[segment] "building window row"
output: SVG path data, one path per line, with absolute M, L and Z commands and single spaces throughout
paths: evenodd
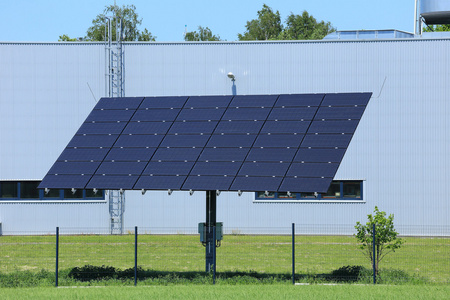
M 40 181 L 0 181 L 0 200 L 41 200 L 105 200 L 105 195 L 104 190 L 99 190 L 95 192 L 92 190 L 86 190 L 78 189 L 80 190 L 62 189 L 50 189 L 47 193 L 43 190 L 38 188 Z
M 356 200 L 363 200 L 363 181 L 358 181 L 355 180 L 351 181 L 332 181 L 327 193 L 322 193 L 284 192 L 279 192 L 261 191 L 255 192 L 255 201 L 261 200 L 264 201 L 293 201 L 297 200 L 304 201 L 321 201 L 319 200 L 328 201 L 336 201 L 343 200 L 341 201 Z

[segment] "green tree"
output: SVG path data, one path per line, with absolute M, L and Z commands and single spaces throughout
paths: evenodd
M 337 30 L 332 26 L 330 22 L 325 22 L 323 21 L 317 22 L 317 20 L 305 10 L 301 15 L 295 15 L 291 13 L 286 20 L 286 26 L 281 35 L 280 34 L 280 39 L 287 40 L 317 40 L 322 39 L 328 34 Z
M 243 41 L 248 40 L 273 40 L 278 38 L 280 34 L 283 30 L 283 26 L 281 23 L 281 19 L 279 11 L 274 12 L 270 7 L 263 3 L 263 8 L 257 12 L 258 16 L 258 19 L 254 19 L 250 21 L 247 21 L 246 27 L 246 31 L 242 34 L 238 34 L 238 39 Z
M 378 274 L 379 266 L 380 261 L 388 254 L 400 248 L 403 243 L 402 239 L 398 237 L 398 234 L 394 228 L 393 221 L 394 217 L 391 213 L 387 218 L 385 211 L 379 211 L 378 207 L 375 206 L 374 215 L 370 214 L 368 216 L 368 222 L 364 225 L 357 221 L 355 228 L 357 232 L 355 235 L 359 243 L 361 243 L 360 248 L 373 264 L 374 260 L 373 245 L 373 226 L 375 223 L 375 273 Z
M 425 27 L 423 31 L 426 32 L 435 32 L 450 31 L 450 24 L 444 24 L 440 25 L 434 25 Z
M 64 34 L 62 35 L 60 35 L 58 41 L 77 41 L 77 39 L 75 38 L 70 38 L 68 35 Z
M 211 30 L 207 27 L 198 26 L 198 31 L 187 32 L 184 38 L 186 42 L 187 41 L 219 41 L 221 40 L 219 35 L 213 35 Z
M 140 18 L 136 12 L 136 7 L 133 5 L 124 5 L 120 7 L 117 5 L 110 5 L 105 7 L 104 12 L 96 16 L 96 17 L 92 22 L 92 26 L 88 28 L 86 36 L 82 40 L 91 41 L 105 41 L 105 24 L 108 17 L 113 17 L 111 22 L 112 36 L 112 40 L 116 40 L 116 20 L 121 19 L 122 23 L 122 41 L 155 41 L 156 37 L 151 34 L 146 28 L 142 31 L 139 30 L 138 26 L 142 24 L 142 18 Z M 60 40 L 71 41 L 77 41 L 65 35 L 60 36 Z

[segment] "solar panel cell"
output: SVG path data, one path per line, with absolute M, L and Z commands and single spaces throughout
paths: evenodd
M 220 148 L 229 147 L 251 147 L 254 142 L 256 138 L 256 135 L 245 135 L 231 134 L 233 135 L 228 134 L 228 135 L 212 135 L 206 147 L 222 147 Z
M 230 107 L 260 107 L 258 108 L 265 107 L 273 107 L 273 106 L 277 100 L 278 96 L 279 95 L 237 95 L 239 96 L 235 96 L 231 102 Z
M 103 161 L 99 167 L 96 173 L 98 175 L 104 175 L 102 174 L 109 175 L 140 175 L 144 169 L 147 163 L 145 162 L 135 162 L 137 161 L 131 162 L 113 162 Z
M 112 175 L 94 175 L 86 186 L 87 189 L 99 188 L 104 189 L 111 189 L 120 190 L 118 189 L 128 190 L 132 189 L 139 176 L 134 176 Z
M 357 126 L 359 122 L 358 120 L 338 120 L 336 121 L 314 121 L 312 122 L 309 130 L 308 129 L 308 133 L 353 133 L 356 129 Z
M 61 154 L 57 160 L 58 161 L 92 161 L 90 160 L 97 161 L 102 161 L 108 152 L 108 149 L 104 148 L 66 148 Z
M 325 94 L 295 94 L 291 95 L 280 95 L 277 102 L 276 101 L 275 107 L 301 107 L 316 106 L 320 106 L 320 104 Z
M 294 162 L 333 162 L 340 163 L 342 159 L 346 149 L 337 149 L 333 148 L 327 149 L 300 148 L 297 153 L 294 159 Z
M 341 148 L 346 148 L 351 140 L 352 136 L 351 134 L 313 134 L 307 134 L 302 142 L 301 147 L 315 147 L 332 148 L 336 147 Z
M 284 147 L 291 147 L 298 148 L 304 136 L 303 134 L 296 135 L 292 134 L 260 134 L 255 142 L 254 147 L 272 147 L 270 148 L 279 147 L 277 148 Z
M 235 191 L 239 190 L 246 191 L 277 191 L 280 184 L 281 184 L 283 177 L 243 177 L 239 176 L 234 178 L 235 179 L 230 189 Z
M 208 135 L 166 135 L 164 139 L 161 144 L 161 147 L 179 147 L 183 148 L 196 147 L 204 147 L 210 136 Z
M 264 121 L 240 121 L 232 120 L 234 121 L 227 120 L 223 120 L 218 123 L 217 127 L 214 132 L 216 134 L 226 133 L 245 134 L 258 134 L 260 131 L 264 123 Z
M 225 175 L 230 176 L 235 176 L 237 173 L 241 165 L 241 162 L 204 162 L 198 161 L 194 166 L 190 174 L 191 175 L 216 175 L 221 176 Z
M 78 135 L 85 134 L 120 134 L 126 126 L 126 122 L 116 122 L 100 123 L 84 122 L 79 129 L 76 134 L 80 134 Z
M 231 108 L 227 109 L 222 119 L 223 120 L 262 120 L 262 121 L 266 120 L 269 113 L 271 109 L 269 108 L 239 108 L 229 107 Z
M 244 162 L 240 170 L 238 176 L 278 176 L 284 177 L 291 163 L 269 162 Z
M 170 109 L 171 108 L 182 108 L 185 104 L 188 98 L 189 97 L 183 96 L 179 96 L 181 97 L 145 97 L 145 98 L 140 106 L 140 109 L 156 109 L 160 108 L 161 109 L 166 108 Z
M 199 157 L 199 161 L 225 161 L 229 162 L 234 161 L 243 161 L 251 148 L 205 148 Z
M 273 108 L 268 118 L 268 120 L 292 120 L 296 121 L 303 120 L 312 120 L 318 108 L 316 107 L 287 107 L 283 108 Z
M 247 156 L 246 161 L 267 162 L 290 162 L 293 160 L 296 150 L 291 148 L 290 149 L 286 148 L 252 148 L 249 153 L 248 158 Z
M 113 145 L 116 140 L 118 136 L 119 135 L 110 134 L 112 135 L 75 135 L 69 143 L 67 147 L 72 148 L 76 147 L 93 148 L 98 148 L 100 147 L 109 148 Z
M 152 148 L 154 147 L 158 147 L 162 140 L 164 136 L 165 135 L 126 135 L 122 134 L 114 145 L 114 147 L 137 147 L 141 148 L 146 147 Z
M 302 177 L 329 177 L 333 178 L 334 177 L 339 166 L 339 163 L 292 163 L 286 176 L 295 177 L 293 176 Z
M 261 131 L 262 134 L 272 133 L 275 134 L 282 134 L 286 133 L 295 134 L 293 133 L 302 134 L 307 132 L 308 126 L 312 123 L 308 120 L 302 121 L 277 121 L 271 120 L 273 121 L 266 121 Z
M 199 108 L 195 109 L 189 108 L 185 108 L 184 110 L 183 108 L 177 118 L 177 121 L 184 121 L 182 120 L 191 121 L 196 121 L 213 120 L 217 121 L 221 119 L 222 116 L 225 111 L 225 108 L 207 108 L 201 109 Z
M 139 189 L 160 190 L 169 189 L 176 190 L 180 190 L 182 185 L 186 178 L 186 176 L 152 176 L 142 175 L 136 183 L 133 189 Z
M 61 175 L 47 174 L 42 181 L 38 187 L 39 188 L 47 188 L 69 189 L 73 188 L 78 189 L 83 189 L 87 183 L 90 179 L 92 175 L 79 175 L 81 174 L 73 175 Z
M 372 94 L 370 93 L 345 93 L 341 94 L 327 94 L 324 99 L 322 105 L 325 106 L 331 105 L 334 106 L 350 106 L 359 105 L 357 106 L 363 105 L 363 106 L 367 105 L 370 98 Z
M 181 109 L 177 108 L 172 109 L 168 108 L 170 109 L 140 109 L 136 111 L 131 120 L 134 121 L 151 121 L 155 122 L 160 121 L 170 122 L 175 120 Z
M 94 108 L 94 110 L 107 109 L 125 109 L 127 108 L 132 110 L 138 108 L 144 98 L 142 97 L 122 97 L 118 98 L 101 98 L 98 102 Z
M 232 177 L 216 176 L 188 176 L 188 177 L 182 187 L 183 190 L 198 190 L 202 191 L 207 190 L 220 190 L 225 191 L 229 190 L 231 183 L 233 179 Z
M 185 161 L 179 162 L 165 162 L 151 161 L 149 163 L 144 171 L 143 175 L 188 175 L 194 164 L 194 162 L 183 162 Z
M 128 122 L 133 115 L 135 111 L 136 110 L 131 110 L 121 109 L 119 110 L 94 110 L 90 113 L 85 122 L 93 122 L 91 121 L 100 122 L 118 122 L 116 121 L 124 122 Z
M 154 147 L 150 148 L 130 148 L 126 147 L 124 148 L 112 148 L 106 157 L 104 161 L 149 161 L 156 150 Z
M 129 122 L 125 128 L 122 134 L 166 134 L 172 123 L 173 122 Z
M 202 148 L 158 148 L 158 149 L 152 159 L 154 161 L 160 161 L 158 160 L 165 161 L 196 161 L 199 156 L 201 151 L 202 151 Z
M 101 163 L 97 161 L 91 162 L 60 162 L 56 161 L 49 171 L 49 174 L 94 174 L 96 169 L 97 169 L 100 164 Z
M 315 120 L 325 119 L 326 120 L 346 120 L 350 119 L 355 120 L 359 120 L 361 117 L 364 111 L 365 107 L 357 106 L 359 107 L 320 107 L 315 118 Z
M 211 134 L 214 130 L 217 125 L 217 121 L 190 121 L 188 122 L 174 122 L 169 131 L 169 134 L 204 134 Z

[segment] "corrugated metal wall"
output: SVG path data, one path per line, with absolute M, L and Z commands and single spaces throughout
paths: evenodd
M 328 92 L 370 92 L 374 94 L 335 178 L 364 180 L 364 204 L 256 204 L 252 193 L 245 193 L 239 198 L 236 193 L 222 193 L 218 198 L 218 220 L 223 221 L 226 227 L 239 229 L 287 227 L 291 223 L 315 225 L 353 224 L 357 221 L 364 221 L 375 205 L 389 213 L 394 213 L 396 225 L 430 225 L 449 226 L 450 201 L 446 188 L 449 181 L 450 157 L 448 153 L 450 142 L 449 66 L 450 39 L 411 39 L 405 40 L 239 43 L 138 43 L 125 45 L 126 96 L 171 95 L 209 95 L 232 94 L 233 84 L 226 74 L 232 71 L 236 77 L 235 88 L 238 94 L 317 93 Z M 95 103 L 87 85 L 87 81 L 97 98 L 104 93 L 104 50 L 102 44 L 0 44 L 0 64 L 5 67 L 0 70 L 0 110 L 13 112 L 1 120 L 0 175 L 2 179 L 25 178 L 41 178 L 48 169 Z M 144 196 L 137 192 L 128 192 L 125 216 L 125 226 L 185 228 L 192 227 L 204 219 L 204 193 L 196 193 L 191 197 L 187 193 L 147 192 Z M 92 205 L 76 205 L 97 211 L 99 220 L 89 220 L 87 227 L 97 227 L 107 223 L 107 205 Z M 4 228 L 24 213 L 4 203 L 0 208 Z M 58 208 L 60 215 L 67 212 Z

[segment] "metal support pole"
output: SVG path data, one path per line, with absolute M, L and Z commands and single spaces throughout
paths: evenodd
M 213 253 L 213 283 L 215 286 L 216 274 L 216 249 L 215 244 L 214 242 Z M 217 227 L 213 226 L 213 241 L 216 241 L 216 228 Z
M 59 227 L 56 227 L 56 262 L 55 279 L 55 287 L 58 287 L 58 278 L 59 260 Z
M 211 267 L 215 265 L 213 254 L 214 250 L 216 246 L 216 242 L 214 236 L 213 229 L 216 225 L 216 191 L 206 191 L 206 226 L 205 230 L 206 246 L 205 262 L 206 268 L 206 272 L 212 271 Z
M 374 223 L 373 226 L 373 283 L 376 284 L 376 227 Z
M 135 226 L 135 258 L 134 275 L 134 284 L 136 287 L 137 283 L 137 259 L 138 243 L 138 228 L 139 227 Z
M 292 223 L 292 282 L 295 286 L 295 223 Z

